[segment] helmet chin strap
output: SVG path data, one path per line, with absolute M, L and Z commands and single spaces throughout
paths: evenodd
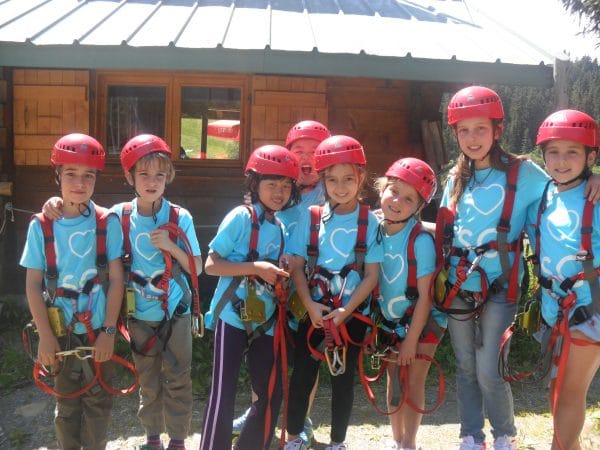
M 266 219 L 270 222 L 274 221 L 273 220 L 274 215 L 276 211 L 268 207 L 259 199 L 259 201 L 258 201 L 261 206 L 263 210 L 259 218 L 259 222 L 262 223 Z

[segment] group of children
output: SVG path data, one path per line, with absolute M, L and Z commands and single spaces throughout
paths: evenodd
M 393 163 L 376 183 L 382 209 L 373 212 L 361 203 L 361 193 L 368 180 L 365 151 L 356 138 L 330 135 L 328 128 L 315 121 L 300 122 L 290 130 L 284 146 L 266 145 L 255 149 L 245 166 L 247 202 L 227 213 L 209 247 L 204 271 L 220 277 L 206 317 L 206 326 L 215 332 L 212 378 L 201 431 L 201 450 L 231 449 L 237 378 L 245 357 L 254 398 L 242 420 L 234 448 L 244 450 L 269 448 L 283 398 L 288 435 L 285 450 L 306 450 L 311 439 L 309 414 L 321 360 L 326 360 L 331 374 L 331 428 L 329 450 L 344 450 L 354 397 L 354 380 L 360 351 L 375 323 L 393 361 L 388 367 L 388 405 L 393 438 L 382 443 L 382 449 L 414 449 L 424 406 L 425 381 L 433 355 L 447 327 L 456 358 L 461 450 L 485 449 L 484 414 L 491 423 L 494 450 L 517 449 L 511 388 L 497 371 L 502 335 L 515 318 L 521 274 L 520 238 L 525 229 L 539 260 L 543 318 L 552 335 L 556 356 L 550 400 L 555 421 L 553 449 L 576 449 L 585 417 L 586 392 L 600 364 L 600 307 L 598 210 L 585 196 L 598 199 L 597 178 L 590 176 L 600 142 L 597 122 L 581 111 L 559 110 L 544 121 L 537 135 L 548 174 L 531 161 L 504 151 L 500 145 L 504 114 L 500 97 L 491 89 L 475 85 L 457 92 L 448 105 L 448 124 L 453 128 L 461 152 L 444 188 L 434 241 L 419 220 L 419 213 L 433 198 L 437 188 L 435 171 L 420 159 L 404 158 Z M 99 366 L 109 371 L 124 282 L 136 305 L 127 323 L 140 384 L 139 416 L 147 436 L 146 450 L 161 449 L 160 433 L 169 433 L 169 449 L 183 448 L 191 420 L 191 318 L 187 281 L 176 278 L 172 263 L 189 273 L 202 263 L 191 214 L 163 198 L 164 189 L 174 176 L 168 145 L 151 134 L 134 137 L 122 150 L 121 161 L 127 182 L 135 188 L 135 200 L 102 211 L 91 200 L 97 172 L 105 166 L 102 145 L 87 135 L 67 135 L 56 143 L 51 158 L 62 194 L 43 209 L 54 222 L 39 214 L 31 222 L 21 263 L 27 270 L 27 296 L 39 336 L 38 362 L 59 369 L 60 351 L 88 343 Z M 112 398 L 100 389 L 74 398 L 57 398 L 55 427 L 61 448 L 104 448 Z M 66 357 L 55 383 L 69 393 L 85 383 L 84 362 L 74 371 Z M 69 332 L 58 340 L 46 313 L 47 306 L 61 309 Z M 398 367 L 407 367 L 408 399 L 397 408 L 394 401 Z M 281 338 L 286 334 L 293 336 L 289 362 L 293 369 L 289 382 L 283 376 Z M 104 234 L 105 269 L 97 259 L 99 237 Z M 177 225 L 190 243 L 171 236 L 167 224 Z M 99 234 L 99 216 L 108 223 Z

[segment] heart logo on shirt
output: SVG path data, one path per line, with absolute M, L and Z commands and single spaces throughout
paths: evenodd
M 565 217 L 563 213 L 556 211 L 551 214 L 546 222 L 546 226 L 549 233 L 555 241 L 560 242 L 564 240 L 574 241 L 575 239 L 573 235 L 580 228 L 580 218 L 578 213 L 573 210 L 567 210 L 568 217 Z M 564 228 L 568 227 L 570 231 L 565 234 Z M 559 229 L 554 225 L 555 223 L 564 229 Z
M 272 242 L 266 246 L 265 253 L 267 256 L 268 257 L 273 253 L 279 254 L 278 253 L 280 248 L 280 245 Z
M 393 312 L 393 308 L 396 303 L 399 303 L 407 300 L 405 296 L 403 295 L 402 295 L 397 297 L 393 298 L 387 302 L 387 307 L 386 307 L 388 315 L 388 317 L 395 318 L 398 316 Z
M 495 211 L 499 207 L 503 205 L 505 196 L 504 187 L 499 184 L 495 183 L 488 186 L 475 188 L 472 192 L 472 204 L 473 208 L 483 215 L 488 215 Z M 493 199 L 497 199 L 494 204 Z
M 148 261 L 150 261 L 159 254 L 159 251 L 144 252 L 141 248 L 146 247 L 154 248 L 151 242 L 151 238 L 149 233 L 141 233 L 136 236 L 134 244 L 136 250 L 138 254 Z
M 292 236 L 293 232 L 293 229 L 294 231 L 296 227 L 298 222 L 297 221 L 289 223 L 286 230 L 289 236 Z
M 340 248 L 341 246 L 336 246 L 336 242 L 339 238 L 341 245 L 341 243 L 346 241 L 348 236 L 352 234 L 357 232 L 357 229 L 355 228 L 348 230 L 342 228 L 338 228 L 332 232 L 330 239 L 330 243 L 335 252 L 344 258 L 348 258 L 349 253 L 344 253 Z
M 74 232 L 69 236 L 68 243 L 70 251 L 75 255 L 81 258 L 83 258 L 87 255 L 92 251 L 92 247 L 85 236 L 91 233 L 95 233 L 93 229 L 89 229 L 91 230 Z
M 385 269 L 385 264 L 382 265 L 382 273 L 384 278 L 388 284 L 391 284 L 403 273 L 405 264 L 404 258 L 399 254 L 393 255 L 385 252 L 384 257 L 392 261 L 399 259 L 400 261 L 400 267 L 397 271 L 395 275 L 389 274 L 394 276 L 388 276 Z

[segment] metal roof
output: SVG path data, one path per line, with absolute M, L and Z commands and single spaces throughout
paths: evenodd
M 0 65 L 25 67 L 167 69 L 310 75 L 340 75 L 455 82 L 478 81 L 541 85 L 551 84 L 553 57 L 482 14 L 471 11 L 461 0 L 104 0 L 0 0 Z

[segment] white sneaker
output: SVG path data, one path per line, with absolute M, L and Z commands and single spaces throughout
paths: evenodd
M 485 442 L 481 443 L 475 443 L 473 436 L 468 435 L 470 436 L 464 436 L 461 443 L 459 447 L 459 450 L 485 450 L 486 448 Z
M 493 448 L 495 450 L 517 450 L 517 442 L 516 438 L 510 436 L 505 435 L 497 437 L 494 441 Z
M 337 443 L 335 444 L 331 444 L 324 449 L 326 450 L 349 450 L 349 447 L 344 443 Z
M 382 441 L 379 448 L 381 450 L 401 450 L 400 446 L 399 445 L 395 440 L 391 439 L 387 439 L 383 441 Z
M 307 448 L 301 438 L 297 438 L 292 441 L 288 441 L 285 445 L 284 450 L 307 450 Z

